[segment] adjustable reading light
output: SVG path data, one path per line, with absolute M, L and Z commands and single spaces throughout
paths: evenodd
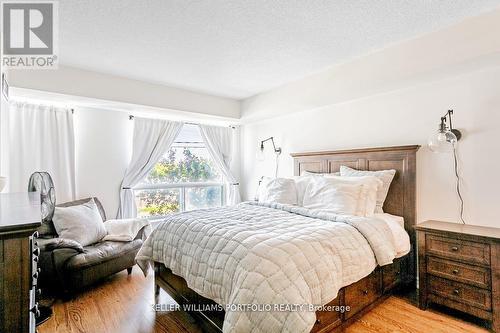
M 282 151 L 280 147 L 276 147 L 273 136 L 271 137 L 261 141 L 259 151 L 257 152 L 257 156 L 256 156 L 258 161 L 262 161 L 265 159 L 264 148 L 264 143 L 268 141 L 271 141 L 273 145 L 273 148 L 276 158 L 275 177 L 277 177 L 278 172 L 279 160 L 278 158 Z
M 264 150 L 264 143 L 268 141 L 271 141 L 273 145 L 273 149 L 276 155 L 280 155 L 282 150 L 281 149 L 280 147 L 277 148 L 275 144 L 273 136 L 269 138 L 261 141 L 260 148 L 260 149 L 257 154 L 257 158 L 259 161 L 263 161 L 265 159 Z
M 448 112 L 442 117 L 437 133 L 432 135 L 429 139 L 428 144 L 429 148 L 434 152 L 439 153 L 449 152 L 453 151 L 455 144 L 459 141 L 462 136 L 461 132 L 458 130 L 453 128 L 452 124 L 452 120 L 453 110 L 448 110 Z M 449 121 L 449 126 L 447 125 L 447 121 Z
M 444 153 L 453 152 L 454 164 L 454 171 L 456 179 L 456 190 L 460 203 L 460 218 L 463 224 L 465 224 L 464 213 L 464 202 L 460 185 L 461 181 L 459 171 L 456 147 L 457 142 L 461 139 L 462 135 L 460 131 L 452 127 L 452 120 L 453 110 L 449 110 L 441 119 L 438 131 L 429 138 L 428 145 L 431 150 L 436 153 Z M 449 121 L 449 126 L 448 128 L 447 121 Z

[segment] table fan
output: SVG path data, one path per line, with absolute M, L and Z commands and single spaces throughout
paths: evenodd
M 35 172 L 30 177 L 28 187 L 29 192 L 40 192 L 41 211 L 42 223 L 51 221 L 54 214 L 56 199 L 55 190 L 53 181 L 49 173 L 45 172 Z M 52 310 L 50 306 L 40 305 L 38 309 L 39 310 L 39 314 L 36 319 L 36 324 L 37 326 L 49 319 L 52 314 Z

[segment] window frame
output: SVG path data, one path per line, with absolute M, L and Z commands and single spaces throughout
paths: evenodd
M 221 194 L 220 207 L 224 206 L 226 203 L 226 184 L 222 178 L 220 182 L 216 182 L 212 181 L 208 182 L 191 182 L 169 183 L 141 184 L 136 185 L 132 189 L 134 192 L 134 197 L 136 197 L 135 191 L 148 190 L 166 190 L 179 189 L 179 213 L 186 212 L 186 190 L 192 188 L 199 188 L 220 187 Z M 202 148 L 207 149 L 204 141 L 183 142 L 175 141 L 169 149 L 176 148 Z M 159 219 L 168 217 L 170 215 L 150 215 L 143 218 L 154 219 Z
M 220 187 L 221 193 L 220 207 L 224 206 L 226 202 L 225 187 L 225 183 L 213 182 L 195 182 L 191 183 L 161 183 L 145 185 L 140 185 L 133 188 L 135 198 L 135 191 L 144 190 L 160 190 L 179 189 L 179 213 L 186 212 L 186 190 L 192 188 L 199 188 Z M 152 215 L 150 216 L 146 216 L 143 218 L 155 219 L 159 219 L 168 217 L 170 215 Z

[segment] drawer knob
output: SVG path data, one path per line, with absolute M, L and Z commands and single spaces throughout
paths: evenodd
M 321 322 L 320 318 L 319 320 L 318 318 L 316 321 L 316 324 L 320 324 Z
M 460 290 L 456 289 L 452 292 L 456 295 L 459 295 L 459 291 Z
M 450 249 L 455 252 L 458 251 L 459 248 L 456 246 L 454 246 Z
M 459 272 L 459 270 L 457 269 L 455 269 L 451 272 L 455 275 L 457 275 Z
M 368 290 L 363 290 L 363 295 L 368 295 Z

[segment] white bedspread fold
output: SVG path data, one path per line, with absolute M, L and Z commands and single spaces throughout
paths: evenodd
M 171 269 L 173 273 L 184 278 L 191 289 L 223 306 L 249 304 L 324 305 L 335 298 L 340 288 L 355 282 L 370 274 L 377 266 L 391 263 L 396 254 L 393 237 L 386 223 L 382 220 L 320 213 L 296 206 L 247 202 L 236 206 L 202 210 L 173 215 L 160 224 L 146 241 L 136 257 L 136 261 L 146 274 L 152 261 L 161 262 Z M 315 312 L 304 308 L 300 311 L 257 311 L 233 311 L 226 308 L 223 332 L 309 332 L 315 323 Z

